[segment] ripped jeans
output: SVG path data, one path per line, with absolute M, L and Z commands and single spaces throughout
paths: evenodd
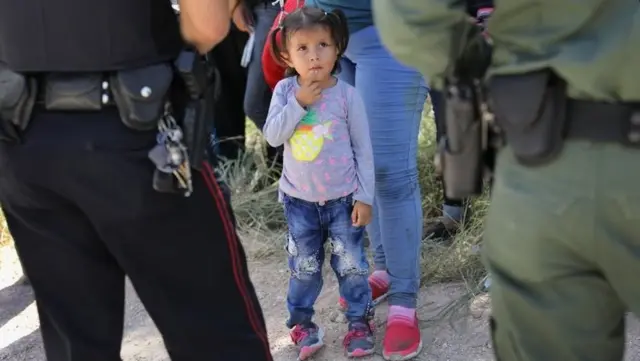
M 287 304 L 290 315 L 286 325 L 290 328 L 298 324 L 303 324 L 311 321 L 314 314 L 314 305 L 323 287 L 322 268 L 325 257 L 324 243 L 329 242 L 331 253 L 330 263 L 338 279 L 340 295 L 347 301 L 348 307 L 345 314 L 349 321 L 361 320 L 372 316 L 371 293 L 367 280 L 369 268 L 364 246 L 364 227 L 353 227 L 351 217 L 353 202 L 351 195 L 322 203 L 308 202 L 283 194 L 282 197 L 289 230 L 286 247 L 291 274 L 287 299 Z

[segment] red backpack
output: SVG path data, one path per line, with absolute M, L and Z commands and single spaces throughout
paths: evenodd
M 262 67 L 265 80 L 269 87 L 273 90 L 278 82 L 284 78 L 286 68 L 276 62 L 272 55 L 271 37 L 274 30 L 278 28 L 281 25 L 282 21 L 286 15 L 304 6 L 304 0 L 280 0 L 281 10 L 280 14 L 276 18 L 265 43 L 261 59 L 262 61 Z M 277 34 L 276 41 L 281 42 L 281 34 Z

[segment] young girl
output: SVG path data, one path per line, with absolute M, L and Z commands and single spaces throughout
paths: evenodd
M 322 288 L 322 266 L 325 258 L 324 245 L 327 240 L 331 247 L 331 265 L 339 281 L 341 295 L 347 302 L 348 331 L 344 339 L 345 351 L 350 358 L 372 354 L 374 349 L 373 333 L 369 323 L 371 312 L 371 293 L 367 280 L 369 268 L 363 244 L 364 227 L 371 219 L 374 189 L 374 171 L 368 123 L 362 101 L 353 87 L 335 78 L 339 60 L 348 43 L 348 31 L 344 14 L 339 11 L 328 13 L 316 8 L 302 8 L 286 16 L 281 27 L 271 35 L 274 57 L 288 67 L 288 76 L 276 85 L 263 133 L 269 144 L 276 147 L 284 144 L 284 166 L 280 184 L 280 198 L 284 205 L 289 231 L 286 249 L 289 256 L 290 279 L 287 300 L 292 341 L 300 348 L 299 360 L 307 359 L 323 346 L 323 330 L 312 321 L 314 304 Z M 282 37 L 278 45 L 278 33 Z

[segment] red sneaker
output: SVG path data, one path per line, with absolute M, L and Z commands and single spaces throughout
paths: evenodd
M 383 342 L 383 359 L 391 361 L 402 361 L 411 359 L 417 356 L 421 351 L 423 346 L 422 342 L 417 318 L 415 318 L 413 324 L 404 319 L 392 319 L 388 321 L 386 332 Z
M 302 361 L 308 359 L 324 346 L 323 339 L 324 334 L 322 329 L 312 322 L 305 325 L 297 325 L 290 330 L 291 341 L 299 348 L 299 353 L 298 360 Z
M 369 281 L 369 285 L 372 291 L 372 302 L 374 306 L 381 302 L 385 300 L 388 295 L 389 289 L 388 284 L 382 284 L 378 282 L 370 276 L 368 280 Z M 344 298 L 340 297 L 339 300 L 339 305 L 341 310 L 346 310 L 348 305 Z

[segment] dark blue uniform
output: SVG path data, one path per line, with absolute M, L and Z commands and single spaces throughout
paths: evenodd
M 45 75 L 102 74 L 171 61 L 182 48 L 177 23 L 168 1 L 140 0 L 22 0 L 0 2 L 0 62 L 5 68 L 35 80 L 40 86 L 27 128 L 18 131 L 19 141 L 11 140 L 9 118 L 0 110 L 0 201 L 21 260 L 35 292 L 48 361 L 119 361 L 123 331 L 125 276 L 129 277 L 142 301 L 162 334 L 173 361 L 229 360 L 248 361 L 271 360 L 263 317 L 247 271 L 245 254 L 236 234 L 233 216 L 209 164 L 202 164 L 202 171 L 193 173 L 193 194 L 189 197 L 155 191 L 151 186 L 155 167 L 147 154 L 156 143 L 157 129 L 135 130 L 125 125 L 116 105 L 106 105 L 97 110 L 49 110 Z

